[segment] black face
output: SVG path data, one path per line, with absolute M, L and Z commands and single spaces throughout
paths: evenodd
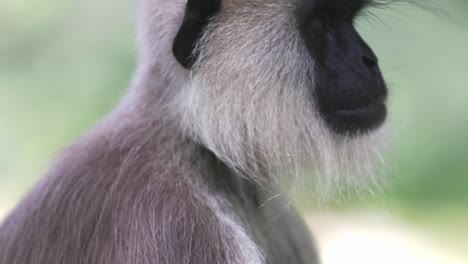
M 303 9 L 299 12 L 301 31 L 309 49 L 316 62 L 316 96 L 321 113 L 329 126 L 336 132 L 340 134 L 353 135 L 369 131 L 378 128 L 384 121 L 386 117 L 386 108 L 385 103 L 387 95 L 387 89 L 378 65 L 377 57 L 357 32 L 353 25 L 353 20 L 358 13 L 367 3 L 363 0 L 326 0 L 316 1 L 304 0 L 308 2 Z

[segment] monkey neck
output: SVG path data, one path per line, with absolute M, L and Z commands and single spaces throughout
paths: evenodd
M 164 168 L 167 172 L 161 173 L 162 177 L 174 177 L 168 172 L 177 171 L 190 172 L 189 180 L 223 196 L 236 200 L 237 204 L 253 203 L 259 205 L 264 202 L 260 195 L 259 189 L 265 190 L 265 184 L 261 185 L 250 180 L 239 171 L 233 170 L 209 150 L 199 144 L 192 139 L 184 135 L 177 119 L 170 106 L 171 100 L 182 87 L 184 83 L 165 74 L 161 68 L 157 65 L 150 68 L 140 69 L 128 94 L 104 124 L 104 130 L 101 135 L 109 135 L 109 129 L 114 130 L 110 133 L 118 136 L 115 138 L 124 144 L 123 149 L 142 148 L 153 154 L 153 162 Z

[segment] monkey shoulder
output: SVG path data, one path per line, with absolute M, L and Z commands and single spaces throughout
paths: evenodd
M 52 169 L 23 200 L 0 226 L 0 264 L 43 264 L 67 263 L 71 264 L 92 263 L 155 263 L 159 264 L 190 263 L 256 264 L 261 263 L 261 255 L 254 244 L 244 232 L 241 226 L 228 213 L 219 213 L 220 205 L 217 199 L 211 197 L 207 190 L 200 188 L 182 176 L 182 168 L 158 161 L 158 154 L 148 150 L 141 145 L 130 147 L 114 146 L 105 140 L 98 140 L 90 142 L 81 142 L 66 149 Z

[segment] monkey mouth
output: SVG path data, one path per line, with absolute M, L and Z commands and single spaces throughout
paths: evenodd
M 330 112 L 326 115 L 326 119 L 333 129 L 340 134 L 352 135 L 370 131 L 379 128 L 385 121 L 387 114 L 387 109 L 384 97 L 368 105 L 356 107 L 338 108 Z
M 381 115 L 382 111 L 386 109 L 386 105 L 383 103 L 376 103 L 363 107 L 348 109 L 339 109 L 335 110 L 335 115 L 339 117 L 347 119 L 348 118 L 357 118 L 366 119 L 371 118 L 376 115 Z

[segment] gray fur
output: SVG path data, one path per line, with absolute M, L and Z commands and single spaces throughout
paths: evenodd
M 333 137 L 323 125 L 307 92 L 313 85 L 313 61 L 306 56 L 302 43 L 294 31 L 291 13 L 294 3 L 288 0 L 224 0 L 221 13 L 210 26 L 198 46 L 200 57 L 191 73 L 182 68 L 172 56 L 171 45 L 183 15 L 186 0 L 142 0 L 139 10 L 140 65 L 131 90 L 114 112 L 95 129 L 64 150 L 51 170 L 0 226 L 0 264 L 29 264 L 84 263 L 117 264 L 121 263 L 196 264 L 284 264 L 318 263 L 317 254 L 306 227 L 285 199 L 280 198 L 270 199 L 279 193 L 276 181 L 291 168 L 298 177 L 313 167 L 315 181 L 322 188 L 340 180 L 357 185 L 349 176 L 357 173 L 369 176 L 373 167 L 374 151 L 383 134 L 383 130 L 353 140 Z M 338 178 L 339 174 L 349 178 Z

